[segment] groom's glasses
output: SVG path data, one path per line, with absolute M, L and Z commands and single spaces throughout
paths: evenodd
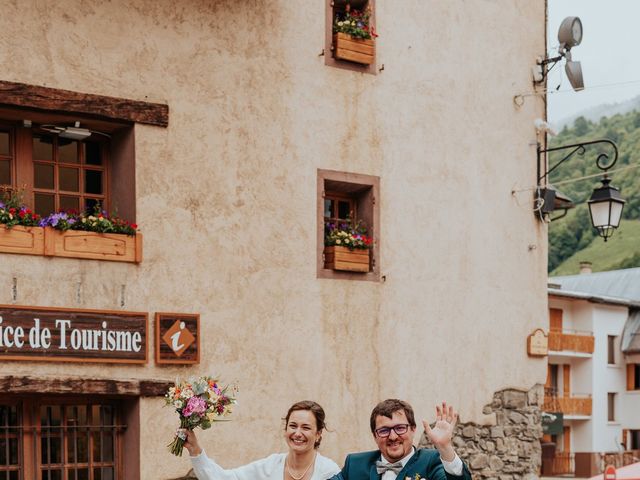
M 382 427 L 374 431 L 378 437 L 384 438 L 389 436 L 392 430 L 399 436 L 405 434 L 409 429 L 410 424 L 399 424 L 392 427 Z

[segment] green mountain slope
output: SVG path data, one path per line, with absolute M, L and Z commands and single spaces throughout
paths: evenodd
M 634 263 L 633 256 L 639 253 L 640 236 L 632 225 L 624 235 L 622 226 L 606 244 L 596 234 L 592 227 L 586 202 L 595 187 L 601 185 L 597 178 L 590 178 L 559 185 L 559 189 L 573 200 L 578 205 L 565 218 L 552 222 L 549 229 L 549 271 L 553 273 L 570 268 L 576 268 L 571 273 L 577 273 L 578 259 L 572 260 L 581 250 L 601 245 L 603 250 L 599 253 L 607 257 L 613 254 L 608 251 L 624 249 L 616 254 L 621 256 L 616 261 L 606 262 L 607 266 L 596 266 L 596 259 L 590 259 L 594 264 L 594 269 L 603 270 L 619 268 L 618 263 L 624 261 Z M 598 122 L 592 122 L 580 116 L 571 127 L 565 127 L 559 135 L 550 140 L 549 147 L 572 144 L 600 139 L 611 139 L 617 144 L 619 151 L 618 160 L 613 170 L 623 167 L 635 167 L 612 173 L 612 185 L 620 189 L 622 195 L 627 201 L 623 214 L 623 219 L 640 221 L 640 168 L 635 168 L 640 162 L 640 112 L 632 111 L 625 114 L 618 114 L 608 118 L 604 117 Z M 584 155 L 574 155 L 550 175 L 550 182 L 554 184 L 581 177 L 600 173 L 595 161 L 599 153 L 606 153 L 612 156 L 612 151 L 602 147 L 587 147 Z M 569 152 L 556 152 L 549 156 L 549 165 L 553 166 Z M 619 235 L 620 241 L 615 240 Z
M 551 272 L 549 276 L 570 275 L 579 273 L 579 263 L 585 261 L 592 262 L 592 271 L 606 271 L 627 268 L 640 267 L 640 220 L 623 220 L 620 227 L 606 243 L 599 237 L 595 237 L 585 248 L 581 249 L 565 260 L 555 269 Z

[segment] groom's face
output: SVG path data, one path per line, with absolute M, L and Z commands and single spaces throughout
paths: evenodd
M 415 427 L 409 426 L 405 433 L 398 435 L 392 428 L 398 425 L 408 425 L 409 423 L 403 409 L 393 412 L 391 419 L 382 415 L 376 416 L 376 432 L 381 428 L 385 427 L 391 429 L 387 437 L 382 437 L 374 432 L 374 438 L 384 458 L 390 462 L 394 462 L 400 460 L 412 451 L 413 440 L 415 432 Z

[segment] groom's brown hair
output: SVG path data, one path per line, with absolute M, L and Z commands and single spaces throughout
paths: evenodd
M 404 411 L 407 420 L 412 428 L 416 427 L 413 409 L 410 404 L 402 400 L 396 399 L 387 399 L 376 405 L 372 411 L 370 419 L 370 426 L 372 433 L 375 433 L 376 419 L 379 416 L 384 416 L 388 418 L 392 418 L 394 412 L 399 411 Z

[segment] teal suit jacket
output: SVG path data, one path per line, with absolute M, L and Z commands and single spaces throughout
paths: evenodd
M 471 475 L 467 467 L 463 461 L 463 472 L 461 476 L 451 475 L 445 471 L 438 451 L 434 449 L 416 449 L 415 453 L 409 460 L 401 472 L 397 475 L 397 480 L 416 480 L 416 473 L 422 480 L 471 480 Z M 346 457 L 344 466 L 341 472 L 333 477 L 331 480 L 380 480 L 381 475 L 376 472 L 376 461 L 380 460 L 381 456 L 381 451 L 374 451 L 351 454 Z

